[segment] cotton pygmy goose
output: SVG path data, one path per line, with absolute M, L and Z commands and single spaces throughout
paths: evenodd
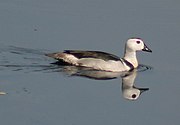
M 78 66 L 88 67 L 93 69 L 100 70 L 115 72 L 129 71 L 134 69 L 138 67 L 138 61 L 136 56 L 136 52 L 139 51 L 153 52 L 149 49 L 143 41 L 142 39 L 138 38 L 131 38 L 129 39 L 128 39 L 125 45 L 124 56 L 123 58 L 119 58 L 118 56 L 104 52 L 98 51 L 91 51 L 73 50 L 64 50 L 64 52 L 60 52 L 47 54 L 45 55 L 51 57 L 59 61 L 67 63 L 71 65 Z

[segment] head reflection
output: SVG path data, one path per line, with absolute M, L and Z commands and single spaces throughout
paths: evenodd
M 148 88 L 146 88 L 136 87 L 134 83 L 137 75 L 137 71 L 138 72 L 135 68 L 133 71 L 125 72 L 110 72 L 94 70 L 86 68 L 78 67 L 79 68 L 72 66 L 65 66 L 67 67 L 63 67 L 63 72 L 64 72 L 70 76 L 78 76 L 92 79 L 99 80 L 108 80 L 117 78 L 121 77 L 122 79 L 122 84 L 121 86 L 122 94 L 125 99 L 132 100 L 137 100 L 143 92 L 144 92 L 150 89 Z
M 130 100 L 137 100 L 142 93 L 148 90 L 149 90 L 149 88 L 145 88 L 135 87 L 134 83 L 137 75 L 137 71 L 133 70 L 134 71 L 129 72 L 124 76 L 122 76 L 122 93 L 124 98 Z

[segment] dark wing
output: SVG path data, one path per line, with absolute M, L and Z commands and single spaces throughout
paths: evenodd
M 64 53 L 71 54 L 78 58 L 97 58 L 102 59 L 106 61 L 110 60 L 114 60 L 117 61 L 121 59 L 118 57 L 118 56 L 104 52 L 98 51 L 88 51 L 74 50 L 65 50 Z

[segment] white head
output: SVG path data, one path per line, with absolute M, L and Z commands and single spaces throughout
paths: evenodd
M 145 44 L 142 39 L 138 38 L 130 38 L 126 43 L 124 57 L 125 61 L 126 60 L 134 66 L 134 68 L 137 68 L 138 66 L 138 62 L 136 56 L 136 51 L 141 51 L 152 52 Z
M 128 39 L 128 41 L 126 43 L 126 51 L 133 52 L 137 51 L 141 51 L 152 52 L 145 44 L 142 39 L 138 38 L 132 38 Z

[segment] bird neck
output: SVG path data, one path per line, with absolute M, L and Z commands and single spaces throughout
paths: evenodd
M 139 67 L 138 66 L 138 63 L 136 55 L 136 52 L 135 51 L 131 51 L 125 50 L 124 57 L 124 59 L 131 63 L 134 67 L 135 68 Z

